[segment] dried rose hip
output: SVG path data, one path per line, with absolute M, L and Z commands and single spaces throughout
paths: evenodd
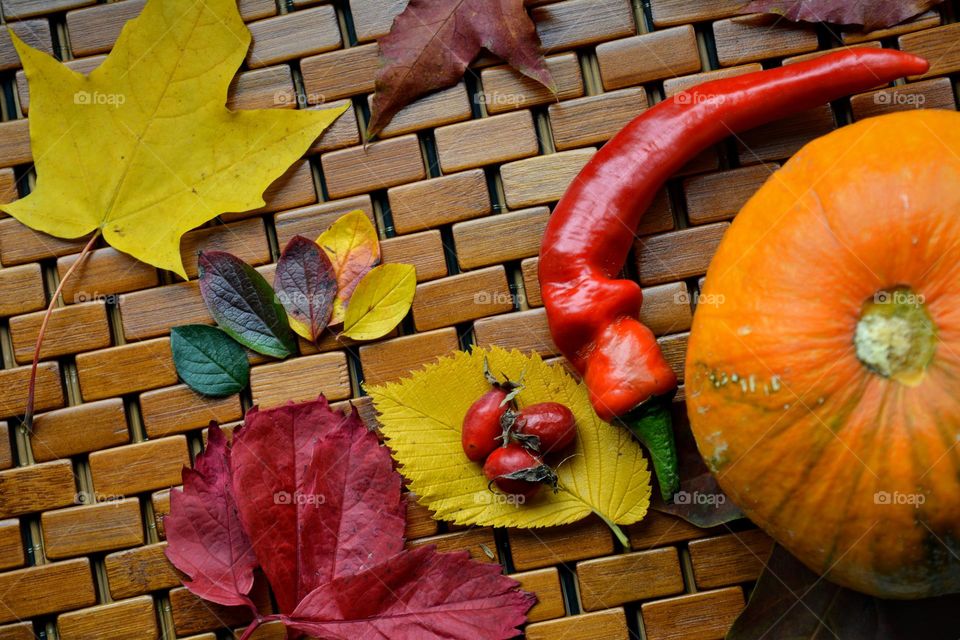
M 530 498 L 538 492 L 542 484 L 551 484 L 555 489 L 557 480 L 555 473 L 538 458 L 520 444 L 512 443 L 505 446 L 499 447 L 489 455 L 483 468 L 485 476 L 501 490 L 505 493 L 519 495 Z

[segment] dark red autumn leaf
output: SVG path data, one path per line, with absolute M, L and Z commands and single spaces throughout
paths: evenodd
M 754 0 L 740 10 L 740 13 L 769 13 L 783 16 L 792 21 L 823 22 L 841 25 L 862 25 L 866 31 L 892 26 L 924 12 L 942 2 L 944 0 Z
M 310 591 L 339 577 L 357 573 L 391 558 L 402 551 L 406 511 L 401 507 L 401 479 L 393 468 L 389 452 L 365 426 L 355 410 L 347 416 L 329 409 L 326 399 L 261 411 L 255 407 L 246 414 L 243 427 L 235 437 L 232 452 L 232 474 L 241 522 L 250 533 L 257 557 L 274 590 L 281 612 L 289 614 Z
M 957 609 L 960 604 L 960 594 L 928 599 L 907 601 L 882 600 L 841 587 L 817 575 L 781 547 L 775 546 L 764 571 L 753 590 L 748 604 L 737 619 L 727 635 L 725 640 L 756 640 L 782 638 L 801 640 L 817 640 L 831 638 L 846 640 L 913 640 L 921 637 L 925 640 L 955 640 L 957 636 Z
M 381 65 L 376 78 L 376 89 L 367 136 L 372 137 L 379 133 L 399 110 L 417 98 L 435 90 L 451 86 L 460 80 L 468 66 L 483 48 L 505 60 L 518 71 L 554 90 L 552 79 L 539 49 L 539 39 L 534 24 L 525 9 L 523 0 L 410 0 L 406 8 L 395 20 L 389 34 L 380 39 Z
M 163 520 L 168 544 L 165 553 L 173 565 L 191 578 L 183 584 L 198 597 L 227 606 L 245 605 L 256 612 L 255 606 L 247 596 L 253 584 L 255 569 L 258 563 L 250 542 L 240 523 L 229 475 L 229 450 L 224 436 L 218 426 L 211 424 L 206 450 L 197 459 L 194 469 L 183 468 L 183 490 L 171 491 L 171 513 Z
M 300 604 L 292 615 L 283 620 L 288 626 L 313 636 L 341 640 L 368 638 L 412 639 L 419 638 L 507 639 L 517 636 L 517 627 L 524 623 L 526 611 L 536 602 L 534 596 L 516 589 L 517 582 L 501 574 L 499 565 L 477 563 L 470 560 L 467 553 L 438 553 L 431 545 L 403 552 L 387 562 L 357 574 L 340 578 L 313 591 Z
M 331 260 L 318 244 L 305 237 L 298 235 L 291 239 L 283 251 L 277 263 L 274 281 L 274 286 L 277 296 L 291 318 L 302 326 L 304 337 L 315 342 L 330 320 L 337 291 L 337 277 Z M 292 328 L 298 329 L 295 323 Z

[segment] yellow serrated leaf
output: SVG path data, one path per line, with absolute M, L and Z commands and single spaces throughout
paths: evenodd
M 380 252 L 379 241 L 376 229 L 364 212 L 356 209 L 342 216 L 317 238 L 317 244 L 326 252 L 332 263 L 337 277 L 338 290 L 334 303 L 330 325 L 336 325 L 345 321 L 347 305 L 361 280 L 380 260 Z
M 548 365 L 537 355 L 527 356 L 518 351 L 492 347 L 448 356 L 400 381 L 367 388 L 380 415 L 381 429 L 403 473 L 422 504 L 435 511 L 437 518 L 465 525 L 536 527 L 568 524 L 594 513 L 612 524 L 631 524 L 644 518 L 650 501 L 650 474 L 640 446 L 626 429 L 601 421 L 592 409 L 585 386 L 578 383 L 559 365 Z M 544 488 L 522 506 L 491 492 L 481 466 L 467 459 L 461 444 L 461 423 L 470 405 L 490 388 L 482 370 L 484 356 L 488 357 L 492 373 L 505 374 L 514 381 L 523 376 L 524 389 L 516 399 L 520 407 L 549 400 L 568 405 L 577 420 L 577 440 L 568 457 L 556 467 L 560 489 L 556 494 Z
M 225 106 L 228 86 L 246 55 L 251 37 L 239 14 L 235 0 L 149 0 L 139 17 L 127 23 L 107 59 L 87 76 L 76 73 L 47 54 L 33 49 L 12 35 L 28 81 L 31 96 L 30 135 L 37 176 L 36 187 L 29 196 L 0 207 L 26 225 L 58 237 L 75 238 L 99 229 L 108 243 L 142 261 L 186 276 L 179 249 L 181 235 L 224 212 L 250 210 L 264 205 L 262 194 L 347 107 L 324 110 L 283 110 L 229 111 Z
M 343 335 L 356 340 L 373 340 L 387 334 L 400 323 L 410 309 L 416 288 L 416 271 L 414 265 L 402 264 L 388 264 L 376 267 L 367 273 L 357 286 L 350 299 L 346 312 Z

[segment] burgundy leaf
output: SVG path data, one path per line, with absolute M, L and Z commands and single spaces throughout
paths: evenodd
M 319 400 L 267 410 L 251 409 L 233 443 L 232 462 L 233 483 L 242 523 L 251 536 L 255 552 L 273 588 L 281 611 L 289 614 L 305 596 L 319 586 L 345 575 L 358 573 L 401 552 L 406 515 L 400 498 L 401 478 L 393 468 L 389 452 L 365 426 L 354 408 L 348 416 L 331 410 L 323 396 Z
M 740 13 L 770 13 L 783 16 L 792 21 L 817 22 L 825 22 L 841 25 L 861 25 L 867 31 L 893 26 L 922 13 L 944 1 L 942 0 L 754 0 L 740 10 Z
M 473 640 L 479 638 L 494 640 L 512 638 L 518 635 L 517 627 L 524 623 L 526 613 L 536 601 L 535 596 L 517 589 L 518 582 L 501 574 L 500 565 L 473 562 L 466 552 L 438 554 L 432 546 L 405 551 L 387 562 L 353 575 L 344 576 L 311 592 L 284 622 L 290 627 L 307 634 L 329 639 L 388 638 L 395 640 L 434 638 Z
M 206 449 L 197 459 L 195 469 L 183 468 L 183 490 L 171 491 L 171 513 L 163 520 L 168 544 L 165 554 L 175 567 L 190 577 L 191 581 L 184 581 L 184 585 L 198 597 L 227 606 L 245 605 L 256 613 L 256 608 L 247 595 L 252 587 L 258 562 L 250 542 L 240 523 L 229 476 L 230 452 L 223 434 L 216 424 L 211 424 Z
M 539 51 L 540 42 L 533 22 L 525 9 L 523 0 L 410 0 L 403 12 L 397 16 L 388 35 L 380 39 L 381 66 L 377 73 L 371 120 L 367 134 L 371 138 L 383 129 L 400 109 L 414 100 L 432 91 L 453 85 L 460 80 L 468 66 L 483 48 L 502 58 L 520 72 L 554 90 L 553 80 Z
M 316 243 L 305 237 L 297 235 L 289 241 L 277 263 L 274 281 L 274 286 L 277 296 L 289 315 L 307 328 L 311 340 L 315 342 L 330 320 L 337 291 L 337 276 L 331 261 L 327 255 Z

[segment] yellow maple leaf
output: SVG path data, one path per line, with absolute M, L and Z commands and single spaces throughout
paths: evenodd
M 11 34 L 26 73 L 31 94 L 30 137 L 37 174 L 36 188 L 25 198 L 0 207 L 26 225 L 57 237 L 76 238 L 98 229 L 112 246 L 145 262 L 186 276 L 179 251 L 180 235 L 224 212 L 249 210 L 264 205 L 262 194 L 345 109 L 229 111 L 225 106 L 229 84 L 248 51 L 250 36 L 233 0 L 150 0 L 137 18 L 127 23 L 108 58 L 88 76 L 76 73 L 48 55 L 31 48 Z
M 538 356 L 492 347 L 447 356 L 400 381 L 366 388 L 380 414 L 383 434 L 412 490 L 418 495 L 421 503 L 436 512 L 437 518 L 467 525 L 534 527 L 568 524 L 595 513 L 610 524 L 631 524 L 644 518 L 650 501 L 650 474 L 641 447 L 626 429 L 601 421 L 592 409 L 585 386 L 575 381 L 560 365 L 548 365 Z M 483 357 L 488 357 L 491 370 L 517 380 L 523 375 L 524 388 L 517 398 L 519 407 L 552 400 L 569 406 L 577 421 L 577 438 L 569 456 L 555 468 L 559 479 L 559 493 L 544 489 L 522 505 L 490 491 L 481 465 L 468 460 L 461 446 L 461 423 L 470 405 L 490 388 L 483 374 Z

